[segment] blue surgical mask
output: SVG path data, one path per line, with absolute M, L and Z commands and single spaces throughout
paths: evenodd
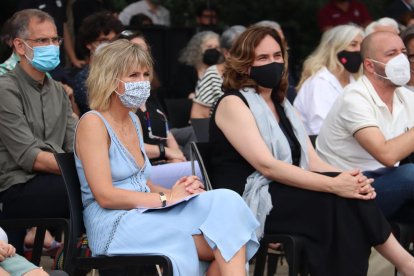
M 56 68 L 60 62 L 59 56 L 60 54 L 59 50 L 59 46 L 54 45 L 40 46 L 31 47 L 25 43 L 27 47 L 28 47 L 33 50 L 33 57 L 32 59 L 28 58 L 25 54 L 25 56 L 29 61 L 32 65 L 32 66 L 40 71 L 44 72 L 48 72 Z
M 125 90 L 123 94 L 121 94 L 117 91 L 115 91 L 124 106 L 131 109 L 137 109 L 143 105 L 146 101 L 150 95 L 151 86 L 149 81 L 128 82 L 124 82 L 120 80 L 120 81 L 124 83 Z

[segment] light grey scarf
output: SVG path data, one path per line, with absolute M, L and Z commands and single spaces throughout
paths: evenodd
M 246 99 L 248 103 L 262 137 L 270 151 L 276 159 L 292 164 L 292 159 L 290 146 L 288 141 L 269 107 L 261 96 L 252 88 L 244 88 L 241 92 Z M 268 191 L 268 185 L 272 180 L 266 179 L 260 172 L 256 171 L 247 178 L 245 189 L 242 197 L 255 215 L 260 223 L 260 227 L 256 230 L 256 234 L 259 239 L 263 236 L 266 217 L 270 212 L 273 207 L 272 205 L 271 196 Z M 284 108 L 287 117 L 291 123 L 294 132 L 301 146 L 301 157 L 300 166 L 305 169 L 308 169 L 307 134 L 300 120 L 291 104 L 285 99 L 282 104 Z

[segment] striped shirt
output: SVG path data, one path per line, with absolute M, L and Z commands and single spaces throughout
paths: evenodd
M 224 92 L 222 90 L 222 84 L 223 80 L 217 69 L 217 65 L 213 65 L 207 69 L 205 73 L 198 83 L 195 93 L 195 97 L 193 101 L 207 107 L 212 107 L 215 102 L 222 96 Z

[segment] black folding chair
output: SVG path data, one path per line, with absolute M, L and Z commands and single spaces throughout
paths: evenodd
M 141 254 L 130 256 L 110 256 L 84 257 L 80 256 L 76 245 L 79 239 L 85 232 L 82 213 L 83 207 L 81 200 L 81 196 L 80 185 L 75 165 L 74 157 L 73 153 L 60 153 L 54 155 L 57 161 L 61 171 L 65 184 L 69 200 L 70 219 L 67 246 L 64 258 L 64 269 L 70 275 L 78 275 L 86 271 L 93 269 L 111 269 L 118 268 L 116 275 L 145 275 L 140 269 L 158 265 L 162 267 L 162 271 L 163 275 L 172 276 L 173 274 L 172 262 L 168 257 L 163 255 Z
M 194 131 L 197 141 L 198 142 L 208 142 L 209 140 L 209 128 L 210 118 L 201 118 L 197 119 L 191 119 L 190 121 Z
M 171 128 L 179 128 L 184 127 L 189 125 L 190 116 L 192 105 L 192 100 L 184 98 L 180 99 L 175 99 L 165 98 L 164 100 L 167 110 L 168 118 Z
M 44 240 L 46 229 L 52 229 L 61 230 L 63 234 L 65 239 L 64 245 L 66 248 L 67 239 L 66 239 L 68 231 L 69 223 L 68 219 L 62 218 L 34 218 L 14 219 L 2 218 L 0 221 L 0 226 L 6 231 L 10 231 L 10 232 L 28 229 L 33 227 L 37 227 L 36 232 L 32 253 L 30 260 L 35 265 L 39 266 L 41 258 L 43 248 Z
M 414 225 L 406 223 L 394 221 L 389 221 L 390 224 L 392 228 L 394 235 L 401 245 L 403 247 L 408 251 L 410 250 L 410 245 L 414 240 Z
M 191 142 L 191 158 L 192 174 L 195 175 L 195 168 L 198 164 L 203 178 L 203 182 L 205 186 L 205 190 L 211 190 L 213 189 L 207 172 L 209 156 L 208 146 L 209 144 L 208 143 L 198 142 Z

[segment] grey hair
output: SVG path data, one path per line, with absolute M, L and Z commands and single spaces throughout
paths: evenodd
M 220 47 L 228 50 L 232 47 L 233 43 L 240 34 L 246 30 L 246 29 L 244 26 L 240 25 L 235 25 L 233 26 L 232 26 L 223 32 L 220 38 Z
M 377 30 L 375 30 L 377 26 L 388 26 L 393 27 L 396 31 L 397 35 L 400 31 L 399 30 L 399 26 L 396 20 L 393 19 L 388 17 L 384 17 L 370 23 L 365 29 L 365 34 L 366 36 L 376 31 Z
M 281 25 L 275 21 L 267 20 L 263 20 L 261 21 L 260 21 L 254 24 L 254 26 L 257 26 L 268 27 L 278 30 L 282 30 Z
M 215 38 L 219 39 L 219 35 L 217 33 L 210 31 L 203 31 L 194 35 L 183 50 L 181 52 L 178 61 L 187 65 L 192 66 L 196 66 L 202 62 L 203 51 L 202 50 L 202 44 L 207 40 L 211 38 Z
M 52 16 L 45 12 L 37 9 L 25 9 L 14 13 L 12 17 L 7 21 L 7 30 L 9 33 L 9 39 L 14 40 L 12 39 L 19 38 L 27 38 L 29 35 L 29 23 L 32 18 L 37 18 L 40 22 L 49 21 L 55 24 L 55 22 Z

